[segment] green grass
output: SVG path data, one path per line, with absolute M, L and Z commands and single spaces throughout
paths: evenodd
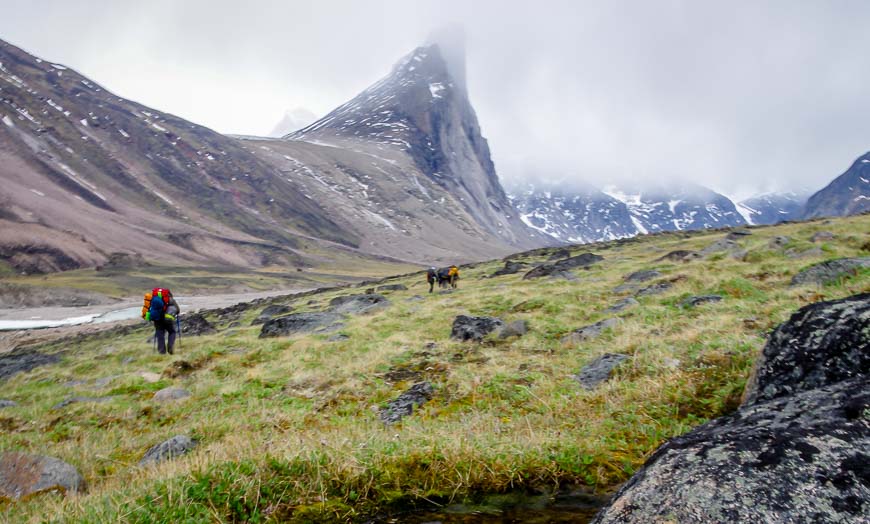
M 494 260 L 463 270 L 459 291 L 446 295 L 425 293 L 422 276 L 394 279 L 410 289 L 388 293 L 392 306 L 370 315 L 348 319 L 340 332 L 350 338 L 331 342 L 327 333 L 259 340 L 259 326 L 249 327 L 260 308 L 243 313 L 232 331 L 212 317 L 223 330 L 215 335 L 184 338 L 181 350 L 173 357 L 155 355 L 145 341 L 145 328 L 127 335 L 54 342 L 46 351 L 64 350 L 62 364 L 40 367 L 0 383 L 0 396 L 20 403 L 0 413 L 0 448 L 52 455 L 76 465 L 89 482 L 89 493 L 79 497 L 41 497 L 5 506 L 1 521 L 245 522 L 363 520 L 375 512 L 526 489 L 580 483 L 605 492 L 627 479 L 663 441 L 737 408 L 766 333 L 804 304 L 864 292 L 870 287 L 870 271 L 826 286 L 789 287 L 790 278 L 803 267 L 836 256 L 866 256 L 870 216 L 760 228 L 740 243 L 758 260 L 748 262 L 720 256 L 688 263 L 656 262 L 661 255 L 673 249 L 701 249 L 724 234 L 663 235 L 572 249 L 600 253 L 606 260 L 588 271 L 576 271 L 579 281 L 521 279 L 523 273 L 484 280 L 503 263 Z M 663 294 L 639 298 L 639 305 L 616 314 L 623 322 L 598 338 L 567 346 L 560 339 L 571 331 L 610 316 L 603 310 L 627 295 L 612 292 L 631 271 L 657 268 L 674 286 Z M 496 315 L 507 321 L 527 319 L 531 329 L 525 337 L 471 344 L 449 340 L 452 321 L 457 314 Z M 435 388 L 433 399 L 396 426 L 384 427 L 375 412 L 418 380 L 429 380 Z M 181 432 L 199 440 L 199 447 L 189 455 L 155 467 L 141 469 L 135 465 L 149 447 Z M 607 383 L 592 391 L 584 390 L 571 376 L 600 354 L 617 352 L 631 356 Z M 815 259 L 794 259 L 766 247 L 771 237 L 786 234 L 801 244 L 822 227 L 837 234 Z M 297 311 L 321 310 L 331 298 L 355 290 L 335 290 L 286 302 Z M 155 390 L 171 385 L 186 388 L 193 394 L 189 400 L 161 405 L 150 400 Z M 725 300 L 684 310 L 678 303 L 688 295 L 721 294 Z M 51 407 L 73 395 L 112 396 L 107 403 L 76 403 L 56 411 Z M 120 374 L 102 389 L 93 386 L 96 379 Z M 160 375 L 158 382 L 146 382 L 141 371 Z M 546 253 L 522 256 L 532 262 L 546 260 Z M 64 386 L 73 379 L 87 381 L 80 386 Z

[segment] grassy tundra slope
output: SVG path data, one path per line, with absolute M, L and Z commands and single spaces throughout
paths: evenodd
M 346 318 L 339 337 L 326 333 L 259 339 L 260 327 L 249 324 L 265 305 L 209 316 L 219 329 L 218 334 L 184 338 L 176 356 L 158 356 L 148 348 L 146 327 L 129 333 L 67 341 L 40 348 L 45 353 L 61 351 L 61 365 L 45 365 L 0 381 L 0 398 L 18 402 L 0 412 L 0 449 L 54 455 L 76 466 L 88 482 L 88 494 L 76 496 L 43 495 L 5 505 L 2 519 L 19 522 L 57 518 L 62 521 L 195 522 L 202 521 L 351 520 L 409 504 L 463 499 L 466 495 L 579 483 L 605 492 L 622 482 L 666 439 L 736 408 L 767 332 L 807 302 L 846 296 L 870 289 L 868 269 L 826 285 L 789 286 L 791 277 L 820 260 L 870 255 L 870 215 L 759 228 L 736 241 L 746 253 L 742 260 L 721 252 L 687 262 L 659 261 L 664 254 L 677 249 L 700 250 L 725 236 L 724 231 L 664 235 L 571 248 L 572 254 L 592 251 L 605 259 L 586 270 L 574 270 L 575 279 L 521 279 L 524 272 L 485 279 L 503 264 L 499 260 L 466 268 L 457 292 L 428 295 L 420 276 L 394 279 L 410 289 L 385 293 L 392 305 L 367 315 Z M 529 321 L 529 333 L 519 338 L 472 343 L 450 340 L 452 319 L 460 313 Z M 434 386 L 433 398 L 395 426 L 383 426 L 376 411 L 416 382 L 427 380 Z M 603 311 L 633 291 L 614 292 L 631 272 L 656 268 L 662 275 L 637 287 L 669 282 L 673 286 L 659 294 L 637 296 L 638 304 L 617 314 Z M 630 355 L 611 379 L 592 391 L 584 389 L 570 376 L 605 352 Z M 187 434 L 200 443 L 190 454 L 151 467 L 136 466 L 146 449 L 176 434 Z M 346 289 L 273 300 L 300 311 L 322 311 L 333 297 L 356 292 Z M 597 338 L 563 345 L 560 338 L 576 329 L 616 315 L 623 321 Z M 192 397 L 175 403 L 156 403 L 152 393 L 169 385 L 188 389 Z M 724 300 L 691 308 L 679 306 L 683 298 L 718 293 Z M 511 257 L 531 264 L 548 260 L 551 249 Z M 83 401 L 52 409 L 72 396 L 109 397 L 101 402 Z M 815 245 L 809 238 L 822 229 L 835 235 Z M 782 247 L 768 244 L 777 236 L 789 236 Z

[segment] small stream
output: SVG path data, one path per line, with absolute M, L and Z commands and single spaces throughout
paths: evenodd
M 442 507 L 433 506 L 429 509 L 411 511 L 371 521 L 378 524 L 396 523 L 409 524 L 489 524 L 514 523 L 547 524 L 573 523 L 582 524 L 590 522 L 601 508 L 608 502 L 610 496 L 594 494 L 585 488 L 574 487 L 562 490 L 554 494 L 548 493 L 535 494 L 521 493 L 496 494 L 477 497 L 478 502 L 452 504 Z

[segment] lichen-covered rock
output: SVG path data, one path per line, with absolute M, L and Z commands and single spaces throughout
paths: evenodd
M 180 456 L 187 453 L 196 447 L 197 442 L 185 435 L 177 435 L 165 441 L 150 448 L 139 462 L 140 466 L 154 464 Z
M 53 457 L 27 454 L 16 452 L 7 452 L 0 455 L 0 497 L 15 500 L 39 493 L 58 490 L 64 493 L 76 493 L 83 492 L 86 487 L 84 479 L 75 467 L 59 459 Z
M 153 400 L 160 402 L 175 401 L 185 399 L 191 396 L 190 392 L 182 388 L 172 387 L 167 387 L 156 392 L 153 397 Z
M 356 315 L 363 314 L 387 307 L 391 304 L 383 295 L 371 293 L 366 294 L 341 296 L 332 299 L 329 304 L 332 312 L 343 315 Z
M 837 301 L 815 304 L 801 309 L 774 332 L 764 350 L 755 381 L 749 388 L 747 400 L 735 414 L 714 420 L 661 446 L 638 473 L 625 484 L 595 519 L 594 524 L 682 522 L 790 522 L 837 523 L 870 522 L 870 375 L 868 369 L 870 338 L 870 293 Z
M 259 315 L 251 322 L 251 325 L 258 325 L 263 324 L 268 321 L 277 316 L 289 313 L 293 310 L 290 306 L 279 304 L 272 304 L 263 309 Z
M 630 358 L 628 355 L 607 353 L 597 358 L 582 368 L 578 374 L 573 377 L 586 389 L 591 390 L 610 378 L 615 368 L 624 361 Z
M 669 282 L 660 282 L 641 289 L 634 295 L 637 297 L 648 296 L 660 294 L 665 292 L 669 290 L 673 287 L 673 284 Z
M 685 299 L 680 302 L 680 306 L 684 308 L 692 308 L 702 304 L 716 302 L 723 300 L 723 296 L 719 295 L 713 294 L 709 295 L 691 296 Z
M 629 297 L 621 300 L 609 307 L 604 310 L 607 313 L 615 313 L 620 312 L 633 307 L 637 306 L 639 303 L 635 298 Z
M 870 257 L 864 257 L 862 258 L 845 258 L 830 260 L 816 264 L 802 271 L 793 277 L 791 281 L 792 286 L 807 284 L 826 284 L 834 282 L 841 278 L 856 274 L 860 268 L 866 268 L 870 267 Z
M 516 336 L 516 337 L 520 337 L 524 335 L 528 332 L 528 321 L 524 320 L 515 320 L 503 326 L 497 330 L 497 335 L 499 339 L 505 339 Z
M 379 417 L 384 424 L 394 424 L 398 422 L 403 418 L 412 414 L 415 407 L 422 405 L 432 398 L 434 391 L 433 386 L 428 382 L 421 382 L 414 385 L 403 393 L 396 399 L 392 401 L 384 408 L 379 411 Z
M 870 294 L 863 294 L 837 301 L 816 303 L 802 308 L 776 329 L 770 337 L 756 366 L 756 374 L 747 389 L 746 402 L 769 400 L 802 391 L 870 374 Z
M 196 336 L 210 334 L 217 332 L 216 328 L 201 314 L 197 313 L 193 313 L 191 314 L 182 314 L 180 321 L 182 335 L 191 336 Z
M 641 282 L 654 279 L 660 277 L 661 273 L 655 270 L 640 270 L 625 276 L 624 280 L 627 282 Z
M 475 317 L 464 315 L 460 315 L 455 318 L 452 327 L 451 334 L 451 338 L 463 341 L 480 341 L 489 334 L 502 327 L 504 323 L 501 319 L 492 317 Z
M 569 270 L 584 267 L 588 267 L 605 259 L 601 256 L 590 253 L 582 253 L 582 254 L 561 260 L 554 263 L 543 264 L 529 271 L 523 276 L 523 280 L 567 273 Z
M 613 328 L 619 324 L 621 320 L 617 318 L 608 318 L 591 325 L 580 328 L 562 337 L 561 342 L 564 345 L 577 344 L 584 341 L 596 338 L 602 334 L 607 329 Z
M 319 330 L 336 329 L 340 327 L 340 315 L 332 312 L 312 312 L 308 313 L 296 313 L 280 317 L 274 318 L 264 323 L 260 333 L 259 338 L 265 338 L 287 336 L 298 333 L 311 332 Z

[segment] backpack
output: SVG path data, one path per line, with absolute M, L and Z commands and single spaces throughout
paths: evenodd
M 147 315 L 145 319 L 155 322 L 162 322 L 164 319 L 166 310 L 167 310 L 171 296 L 170 290 L 165 288 L 154 288 L 152 291 Z

